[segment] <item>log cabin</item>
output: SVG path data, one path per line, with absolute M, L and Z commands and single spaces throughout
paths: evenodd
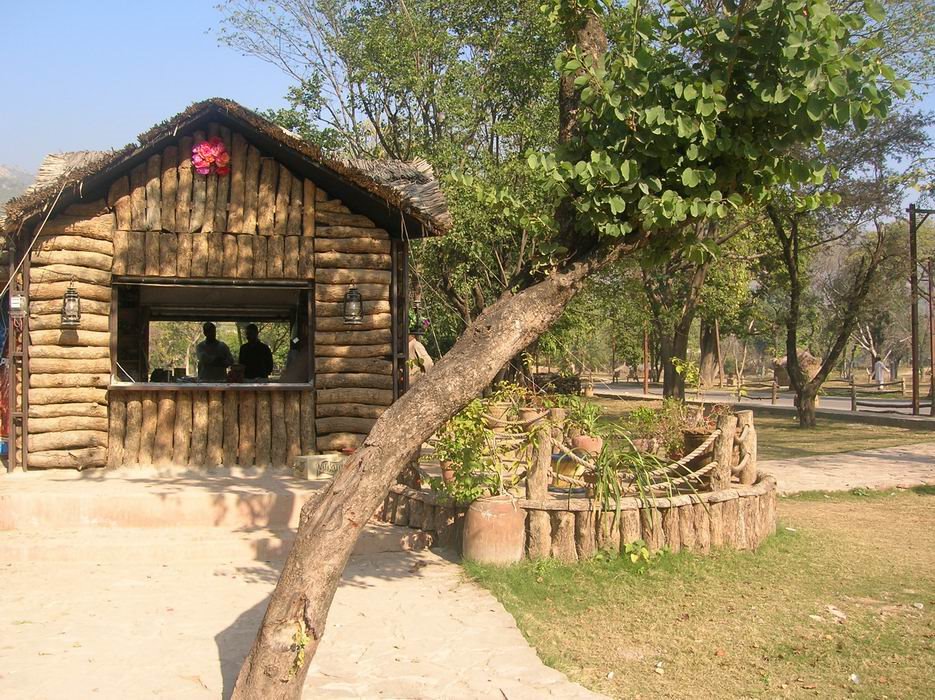
M 6 304 L 11 317 L 7 354 L 8 468 L 76 468 L 134 465 L 241 466 L 288 466 L 300 454 L 357 448 L 379 415 L 407 389 L 409 241 L 445 233 L 452 223 L 442 191 L 427 163 L 337 158 L 232 101 L 216 98 L 200 102 L 146 132 L 120 151 L 58 154 L 47 158 L 32 189 L 8 204 L 0 229 L 8 243 Z M 153 376 L 148 354 L 150 325 L 162 321 L 249 321 L 287 320 L 307 368 L 299 381 L 197 381 L 190 377 Z M 350 325 L 345 317 L 346 301 L 361 300 L 362 314 Z M 63 309 L 77 299 L 81 311 L 77 324 Z

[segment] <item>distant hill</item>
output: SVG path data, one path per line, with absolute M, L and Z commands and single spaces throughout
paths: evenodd
M 35 176 L 31 174 L 10 166 L 0 165 L 0 211 L 2 211 L 4 203 L 13 198 L 21 194 L 33 181 Z

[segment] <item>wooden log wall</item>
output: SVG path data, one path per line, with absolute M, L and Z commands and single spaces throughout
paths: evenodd
M 207 391 L 194 388 L 182 390 L 131 391 L 111 389 L 109 401 L 109 422 L 110 466 L 146 465 L 272 467 L 289 467 L 306 444 L 313 442 L 311 390 L 270 390 L 219 389 Z M 282 429 L 282 438 L 275 443 L 269 439 L 269 428 Z M 282 407 L 281 415 L 274 415 L 276 406 Z
M 102 200 L 71 206 L 47 222 L 30 256 L 29 323 L 29 365 L 28 468 L 83 468 L 104 466 L 107 460 L 108 437 L 107 387 L 110 382 L 110 335 L 111 275 L 115 216 Z M 73 280 L 82 300 L 81 327 L 75 330 L 61 329 L 62 296 Z
M 184 135 L 113 182 L 105 199 L 72 206 L 46 223 L 43 237 L 31 257 L 30 320 L 30 467 L 88 467 L 129 460 L 146 461 L 185 458 L 193 464 L 202 459 L 214 464 L 254 449 L 254 464 L 287 460 L 296 453 L 357 447 L 394 396 L 391 293 L 393 268 L 390 234 L 260 151 L 243 136 L 217 124 L 209 124 L 205 131 Z M 301 398 L 298 413 L 263 394 L 257 396 L 254 438 L 213 445 L 207 437 L 224 433 L 224 423 L 192 413 L 192 444 L 175 451 L 174 440 L 155 443 L 151 429 L 175 415 L 167 404 L 136 399 L 120 408 L 127 431 L 136 430 L 108 459 L 108 434 L 115 433 L 108 412 L 107 388 L 111 381 L 111 275 L 143 277 L 315 280 L 315 392 Z M 223 139 L 232 158 L 230 174 L 201 176 L 192 169 L 191 145 L 216 135 Z M 82 299 L 82 323 L 77 331 L 60 330 L 61 297 L 73 279 Z M 343 323 L 343 297 L 353 281 L 364 299 L 364 324 L 352 328 Z M 284 422 L 272 427 L 260 420 L 260 412 L 281 412 Z M 298 414 L 300 427 L 288 424 Z
M 114 235 L 114 275 L 192 278 L 314 279 L 314 244 L 317 190 L 314 183 L 297 177 L 272 158 L 265 156 L 241 135 L 212 122 L 206 131 L 184 136 L 113 183 L 106 201 L 116 213 L 116 231 Z M 232 157 L 229 174 L 198 175 L 191 163 L 192 146 L 214 136 L 220 136 Z
M 390 292 L 392 280 L 391 242 L 388 232 L 378 228 L 367 218 L 353 213 L 339 201 L 324 198 L 317 203 L 315 243 L 316 292 L 315 374 L 317 411 L 316 429 L 318 449 L 324 451 L 358 447 L 377 419 L 393 400 L 392 317 Z M 343 320 L 343 298 L 352 282 L 358 287 L 363 301 L 363 324 L 349 327 Z

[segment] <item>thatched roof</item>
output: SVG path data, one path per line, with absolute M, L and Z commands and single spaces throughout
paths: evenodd
M 430 166 L 424 161 L 407 162 L 387 160 L 348 159 L 325 154 L 321 149 L 233 101 L 213 98 L 192 105 L 181 113 L 155 126 L 139 136 L 138 143 L 132 143 L 117 151 L 105 152 L 85 151 L 49 155 L 43 163 L 35 183 L 24 194 L 7 202 L 5 221 L 0 221 L 0 231 L 12 231 L 29 219 L 44 215 L 57 200 L 56 209 L 76 201 L 102 195 L 113 180 L 162 148 L 182 130 L 192 130 L 215 119 L 248 133 L 261 148 L 282 161 L 296 173 L 316 180 L 330 193 L 364 208 L 362 212 L 378 219 L 383 225 L 398 231 L 402 229 L 412 237 L 441 234 L 450 229 L 452 222 L 445 198 Z

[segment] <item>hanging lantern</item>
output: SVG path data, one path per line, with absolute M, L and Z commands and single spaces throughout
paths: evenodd
M 362 324 L 363 320 L 362 297 L 355 284 L 352 282 L 350 287 L 344 297 L 344 323 L 350 325 L 358 325 Z
M 61 316 L 61 324 L 63 328 L 68 328 L 73 329 L 79 327 L 81 315 L 80 306 L 80 297 L 73 280 L 64 294 Z

